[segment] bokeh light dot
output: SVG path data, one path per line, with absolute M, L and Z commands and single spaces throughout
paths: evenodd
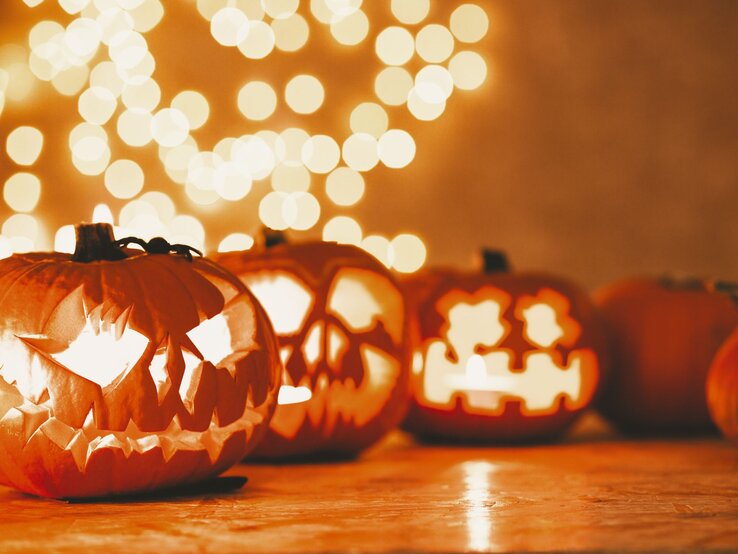
M 274 19 L 286 19 L 295 13 L 299 5 L 299 0 L 261 0 L 264 10 L 268 16 Z
M 125 85 L 116 68 L 114 63 L 110 61 L 102 61 L 96 65 L 91 71 L 89 77 L 90 87 L 102 87 L 107 89 L 116 97 L 120 96 Z
M 408 109 L 416 119 L 424 121 L 430 121 L 436 119 L 442 115 L 445 109 L 445 101 L 434 103 L 427 102 L 421 97 L 416 89 L 412 89 L 410 93 L 407 104 Z
M 276 191 L 285 192 L 304 192 L 309 190 L 311 183 L 311 174 L 305 166 L 293 164 L 278 164 L 272 173 L 271 178 L 272 189 Z
M 306 141 L 302 148 L 301 157 L 302 161 L 307 168 L 314 173 L 322 174 L 331 172 L 337 165 L 341 156 L 341 151 L 337 143 L 332 137 L 325 135 L 315 135 Z
M 463 4 L 455 9 L 451 14 L 450 23 L 450 27 L 453 34 L 459 41 L 467 43 L 475 43 L 482 39 L 487 33 L 489 25 L 489 20 L 485 11 L 479 6 L 472 4 Z
M 340 244 L 348 244 L 359 245 L 362 240 L 362 230 L 358 222 L 354 219 L 348 216 L 336 216 L 331 219 L 324 225 L 322 235 L 323 240 L 329 242 L 336 242 Z
M 414 40 L 412 34 L 407 30 L 401 27 L 395 26 L 386 28 L 380 32 L 376 39 L 375 46 L 375 50 L 377 55 L 381 61 L 388 65 L 397 66 L 405 64 L 412 58 L 414 51 Z
M 351 206 L 357 203 L 363 196 L 365 188 L 364 179 L 360 173 L 348 167 L 339 167 L 329 174 L 326 180 L 326 193 L 329 199 L 338 206 Z
M 366 102 L 358 105 L 351 113 L 350 118 L 350 128 L 355 133 L 367 133 L 377 138 L 383 134 L 387 129 L 389 121 L 386 111 L 378 104 L 370 102 Z
M 214 39 L 220 44 L 224 46 L 236 46 L 248 37 L 250 30 L 249 20 L 245 13 L 234 7 L 224 7 L 216 12 L 212 17 L 210 24 L 211 33 Z
M 270 24 L 274 35 L 275 46 L 282 51 L 291 52 L 297 51 L 305 45 L 309 37 L 309 26 L 306 20 L 300 14 L 294 14 L 284 19 L 276 19 Z
M 139 109 L 144 111 L 151 112 L 157 107 L 161 98 L 161 91 L 157 82 L 150 78 L 148 78 L 140 84 L 128 84 L 124 85 L 121 97 L 123 104 L 130 109 Z
M 429 24 L 421 29 L 416 36 L 415 46 L 420 57 L 426 61 L 432 63 L 439 63 L 445 61 L 452 54 L 454 47 L 454 38 L 450 31 L 442 25 L 436 24 Z
M 390 246 L 391 252 L 390 256 L 392 267 L 398 271 L 404 273 L 411 273 L 416 271 L 422 267 L 425 262 L 427 253 L 426 248 L 422 240 L 417 236 L 410 234 L 399 234 L 391 242 Z
M 288 224 L 283 216 L 283 206 L 287 193 L 274 191 L 265 195 L 259 203 L 259 218 L 264 225 L 276 230 L 283 230 L 288 228 Z
M 222 253 L 225 252 L 241 251 L 250 249 L 254 244 L 254 240 L 252 236 L 244 233 L 231 233 L 222 239 L 217 247 L 217 251 Z
M 275 34 L 271 27 L 263 21 L 250 21 L 248 34 L 245 39 L 238 43 L 238 49 L 246 58 L 253 59 L 262 59 L 271 53 L 275 46 Z
M 159 24 L 164 14 L 164 9 L 160 0 L 147 0 L 129 12 L 133 19 L 134 23 L 134 29 L 141 33 L 147 33 Z
M 410 73 L 402 67 L 389 67 L 382 70 L 377 76 L 375 80 L 375 92 L 377 96 L 384 104 L 392 106 L 398 106 L 404 104 L 407 100 L 410 91 L 413 87 L 413 79 Z
M 41 191 L 41 183 L 38 177 L 30 173 L 24 172 L 19 172 L 9 177 L 6 181 L 3 190 L 3 197 L 7 205 L 13 210 L 17 212 L 29 212 L 34 210 L 39 200 Z
M 337 42 L 344 45 L 351 46 L 358 44 L 364 40 L 368 34 L 370 26 L 368 17 L 362 10 L 358 10 L 345 17 L 338 18 L 330 24 L 330 32 Z
M 132 198 L 138 194 L 143 189 L 144 183 L 144 173 L 140 166 L 134 161 L 126 159 L 115 160 L 106 170 L 104 180 L 106 189 L 115 197 L 121 199 L 127 199 Z
M 319 220 L 321 211 L 319 202 L 312 194 L 305 192 L 298 192 L 290 195 L 290 200 L 294 202 L 296 212 L 293 218 L 291 217 L 289 223 L 291 228 L 300 231 L 306 231 L 313 227 Z
M 385 166 L 392 168 L 401 168 L 410 164 L 414 158 L 416 153 L 416 145 L 414 139 L 407 131 L 399 129 L 391 129 L 382 135 L 378 142 L 378 150 L 379 158 Z
M 391 267 L 390 252 L 390 242 L 386 237 L 379 235 L 368 235 L 362 240 L 360 245 L 362 249 L 366 251 L 378 259 L 381 263 L 387 267 Z
M 250 192 L 252 185 L 252 179 L 251 175 L 247 173 L 235 162 L 227 161 L 218 165 L 215 170 L 214 179 L 214 188 L 220 197 L 229 201 L 237 201 L 242 199 Z
M 30 126 L 19 126 L 8 134 L 6 141 L 6 151 L 9 157 L 18 165 L 29 166 L 35 163 L 42 151 L 44 140 L 43 134 L 37 128 Z
M 79 93 L 88 81 L 89 69 L 87 65 L 80 65 L 78 66 L 72 66 L 60 72 L 53 77 L 51 81 L 54 88 L 61 94 L 65 96 L 73 96 Z
M 377 140 L 372 136 L 367 133 L 355 133 L 345 140 L 342 147 L 342 157 L 346 164 L 351 168 L 357 171 L 368 171 L 375 167 L 379 160 L 378 155 Z
M 91 123 L 101 125 L 105 124 L 112 116 L 116 109 L 117 105 L 116 98 L 111 91 L 102 87 L 94 86 L 85 90 L 80 96 L 78 100 L 78 110 L 83 119 Z
M 184 114 L 188 121 L 190 130 L 194 130 L 203 126 L 208 119 L 210 112 L 210 106 L 204 95 L 199 92 L 191 90 L 186 90 L 177 94 L 171 102 L 171 107 L 178 110 Z
M 453 78 L 456 87 L 463 90 L 473 90 L 481 86 L 487 78 L 487 67 L 483 57 L 476 52 L 468 51 L 463 51 L 456 54 L 449 62 L 449 71 Z
M 152 114 L 144 110 L 129 109 L 122 112 L 118 118 L 116 130 L 119 136 L 128 146 L 140 147 L 144 146 L 150 142 L 153 138 L 151 132 Z
M 179 110 L 172 108 L 166 108 L 157 112 L 151 120 L 151 135 L 156 142 L 161 145 L 171 147 L 179 145 L 186 140 L 189 132 L 189 122 L 186 116 Z
M 391 10 L 396 19 L 401 22 L 407 24 L 416 24 L 422 21 L 428 14 L 430 7 L 430 0 L 391 0 Z
M 453 78 L 447 69 L 439 65 L 428 65 L 419 71 L 415 78 L 414 92 L 426 103 L 437 104 L 445 102 L 452 93 L 454 86 Z
M 237 101 L 238 107 L 242 114 L 248 119 L 256 121 L 261 121 L 266 119 L 274 113 L 277 105 L 277 96 L 275 91 L 268 83 L 260 81 L 251 81 L 242 87 L 239 92 Z
M 321 83 L 315 76 L 302 74 L 295 77 L 290 80 L 286 86 L 285 91 L 285 101 L 292 110 L 300 114 L 309 114 L 314 112 L 320 108 L 324 100 L 325 93 Z

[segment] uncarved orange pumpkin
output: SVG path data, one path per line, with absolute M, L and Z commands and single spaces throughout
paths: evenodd
M 405 285 L 414 319 L 413 332 L 414 354 L 411 381 L 412 403 L 403 427 L 423 438 L 486 441 L 518 441 L 552 437 L 566 429 L 590 403 L 599 385 L 602 363 L 596 317 L 587 295 L 576 286 L 563 279 L 544 274 L 510 272 L 503 254 L 496 252 L 486 252 L 485 272 L 476 273 L 448 270 L 429 270 L 407 280 Z
M 353 455 L 375 442 L 400 421 L 406 404 L 408 371 L 405 315 L 402 295 L 393 277 L 376 259 L 354 246 L 320 242 L 288 244 L 270 240 L 264 245 L 245 252 L 226 253 L 217 257 L 217 261 L 235 273 L 254 293 L 266 310 L 278 335 L 284 367 L 284 376 L 277 408 L 266 437 L 257 447 L 253 456 L 265 458 L 284 458 L 317 455 Z
M 613 354 L 613 369 L 599 405 L 601 412 L 621 429 L 633 433 L 652 433 L 661 432 L 678 433 L 697 432 L 713 429 L 705 397 L 706 376 L 713 358 L 724 341 L 738 325 L 738 308 L 727 295 L 711 290 L 700 280 L 637 278 L 615 283 L 602 289 L 594 295 L 608 326 Z
M 733 440 L 738 440 L 738 329 L 726 341 L 720 349 L 712 362 L 707 381 L 707 401 L 712 419 L 725 436 Z
M 111 228 L 106 225 L 79 225 L 76 255 L 56 253 L 17 254 L 0 262 L 0 482 L 29 493 L 54 497 L 82 497 L 123 494 L 168 487 L 216 475 L 244 457 L 264 430 L 275 407 L 281 369 L 275 338 L 264 312 L 241 282 L 218 265 L 200 257 L 188 261 L 186 248 L 181 255 L 155 254 L 114 247 Z

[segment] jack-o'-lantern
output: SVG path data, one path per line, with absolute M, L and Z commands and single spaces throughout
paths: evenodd
M 264 243 L 250 251 L 225 253 L 216 260 L 237 275 L 252 291 L 264 307 L 277 333 L 284 367 L 284 374 L 276 411 L 266 436 L 254 452 L 255 457 L 276 458 L 333 455 L 353 455 L 376 441 L 401 420 L 406 403 L 408 374 L 405 313 L 402 295 L 392 276 L 377 260 L 354 246 L 323 242 L 285 243 L 281 234 L 268 233 Z
M 510 272 L 505 257 L 500 252 L 486 251 L 485 271 L 477 274 L 450 270 L 429 270 L 405 282 L 414 318 L 413 329 L 414 350 L 411 380 L 412 402 L 404 428 L 424 438 L 451 440 L 496 441 L 518 441 L 550 437 L 562 431 L 590 404 L 600 381 L 601 361 L 595 314 L 586 294 L 565 280 L 543 274 Z
M 738 329 L 724 343 L 713 360 L 708 374 L 707 387 L 707 402 L 712 419 L 725 436 L 733 440 L 738 440 Z M 726 283 L 721 283 L 719 288 L 730 293 L 733 298 L 734 302 L 738 303 L 738 284 Z
M 631 433 L 681 433 L 707 431 L 713 429 L 705 397 L 706 379 L 710 365 L 718 349 L 738 324 L 738 308 L 727 295 L 713 289 L 700 280 L 665 278 L 660 279 L 638 278 L 615 283 L 595 293 L 595 299 L 608 325 L 613 349 L 613 371 L 599 405 L 600 412 L 620 428 Z
M 151 253 L 116 245 L 108 224 L 79 225 L 76 254 L 46 253 L 17 254 L 0 262 L 0 482 L 29 493 L 53 497 L 83 497 L 134 493 L 173 486 L 216 475 L 243 458 L 264 431 L 275 406 L 281 369 L 275 336 L 262 309 L 241 282 L 218 265 L 201 258 L 192 259 L 191 250 L 156 238 L 144 244 Z

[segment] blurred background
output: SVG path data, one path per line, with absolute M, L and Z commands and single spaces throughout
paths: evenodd
M 553 270 L 594 287 L 629 274 L 674 271 L 738 279 L 738 3 L 731 0 L 497 0 L 493 1 L 367 0 L 4 0 L 0 9 L 0 183 L 2 187 L 0 255 L 31 249 L 70 249 L 70 224 L 86 219 L 108 220 L 144 238 L 159 234 L 211 250 L 248 247 L 261 224 L 294 231 L 295 235 L 358 243 L 401 272 L 413 272 L 424 264 L 469 264 L 480 245 L 506 248 L 515 267 Z

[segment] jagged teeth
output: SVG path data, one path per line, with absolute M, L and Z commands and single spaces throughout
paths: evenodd
M 122 450 L 127 459 L 133 452 L 144 453 L 158 447 L 162 450 L 166 462 L 179 451 L 184 450 L 194 451 L 205 450 L 213 464 L 219 458 L 226 440 L 235 434 L 244 430 L 249 437 L 254 427 L 263 421 L 263 416 L 254 411 L 251 406 L 247 406 L 241 418 L 224 427 L 218 427 L 215 421 L 211 421 L 210 427 L 204 431 L 192 431 L 182 429 L 178 417 L 174 418 L 166 430 L 156 433 L 142 432 L 134 422 L 130 421 L 124 432 L 113 432 L 95 428 L 92 410 L 88 413 L 82 429 L 75 429 L 51 415 L 49 409 L 25 403 L 17 408 L 12 408 L 3 419 L 15 418 L 20 420 L 19 425 L 27 430 L 28 443 L 36 434 L 41 433 L 60 448 L 70 451 L 79 470 L 83 471 L 93 453 L 98 449 L 111 448 Z M 32 430 L 28 427 L 30 418 L 34 423 Z

